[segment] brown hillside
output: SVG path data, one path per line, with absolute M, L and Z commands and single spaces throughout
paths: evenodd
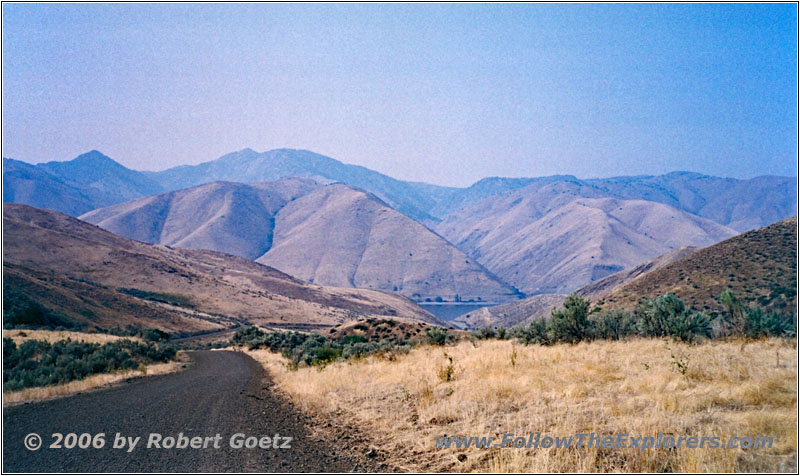
M 643 200 L 626 200 L 604 197 L 595 189 L 579 182 L 538 182 L 509 193 L 490 197 L 463 209 L 449 217 L 437 226 L 437 231 L 500 278 L 529 295 L 571 292 L 616 272 L 627 269 L 684 246 L 708 246 L 735 235 L 734 230 L 661 203 Z
M 66 215 L 25 206 L 5 204 L 3 209 L 4 283 L 31 300 L 77 318 L 82 322 L 107 327 L 114 321 L 122 326 L 153 318 L 178 319 L 170 325 L 165 319 L 161 327 L 191 330 L 219 328 L 218 315 L 265 325 L 286 325 L 301 324 L 333 325 L 363 316 L 398 316 L 437 322 L 432 316 L 405 298 L 377 291 L 325 287 L 304 282 L 266 266 L 241 258 L 217 252 L 189 250 L 146 244 L 118 236 Z M 171 313 L 162 309 L 157 313 L 151 309 L 155 305 L 175 311 Z M 188 312 L 192 320 L 179 316 Z M 195 318 L 206 320 L 201 326 Z M 84 306 L 91 311 L 81 313 Z M 78 301 L 87 303 L 80 308 Z
M 641 264 L 632 268 L 618 272 L 585 286 L 576 292 L 589 299 L 594 300 L 610 293 L 614 290 L 636 279 L 645 274 L 664 267 L 673 262 L 696 251 L 699 248 L 693 247 L 681 247 L 681 248 L 659 256 L 654 259 Z
M 426 227 L 392 208 L 371 193 L 343 184 L 322 185 L 310 180 L 296 178 L 256 184 L 217 182 L 159 195 L 149 196 L 87 213 L 79 218 L 116 234 L 148 243 L 195 249 L 206 249 L 240 256 L 281 270 L 291 275 L 320 285 L 371 289 L 397 293 L 418 301 L 440 297 L 448 301 L 462 300 L 507 301 L 517 299 L 516 290 L 499 280 L 482 266 Z
M 654 297 L 670 292 L 677 295 L 693 308 L 710 312 L 717 312 L 722 310 L 717 297 L 728 288 L 748 303 L 758 304 L 768 309 L 795 314 L 797 279 L 797 218 L 791 218 L 760 229 L 750 231 L 688 255 L 660 269 L 650 272 L 612 292 L 596 303 L 604 308 L 632 308 L 641 297 Z

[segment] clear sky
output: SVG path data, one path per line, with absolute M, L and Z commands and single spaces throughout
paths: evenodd
M 733 177 L 797 174 L 797 9 L 795 4 L 438 4 L 434 5 L 250 4 L 3 4 L 2 155 L 34 163 L 69 159 L 95 148 L 133 169 L 151 170 L 206 161 L 246 147 L 261 151 L 284 147 L 308 149 L 348 163 L 359 164 L 402 179 L 463 187 L 485 176 L 531 176 L 573 174 L 582 177 L 662 173 L 679 169 Z

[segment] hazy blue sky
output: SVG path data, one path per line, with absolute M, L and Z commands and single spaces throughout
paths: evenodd
M 538 176 L 567 172 L 582 177 L 660 173 L 681 169 L 734 177 L 797 174 L 797 7 L 793 4 L 630 4 L 437 5 L 117 4 L 3 4 L 3 155 L 31 162 L 69 159 L 95 148 L 131 168 L 152 170 L 205 161 L 247 146 L 260 151 L 284 147 L 307 149 L 401 178 L 450 185 L 466 185 L 484 176 Z

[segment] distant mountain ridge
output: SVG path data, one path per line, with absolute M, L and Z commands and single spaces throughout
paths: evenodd
M 794 215 L 797 205 L 796 177 L 762 176 L 744 180 L 709 176 L 691 172 L 675 172 L 654 176 L 627 176 L 598 179 L 581 179 L 568 175 L 532 178 L 487 177 L 464 189 L 398 180 L 365 167 L 347 164 L 307 150 L 277 149 L 259 153 L 251 149 L 244 149 L 198 165 L 184 165 L 157 172 L 140 172 L 126 168 L 99 152 L 92 151 L 68 162 L 51 162 L 35 165 L 4 158 L 4 203 L 22 203 L 52 209 L 76 216 L 88 211 L 147 195 L 186 188 L 216 181 L 248 183 L 270 181 L 291 177 L 310 178 L 322 183 L 342 182 L 369 191 L 402 213 L 431 227 L 473 204 L 520 190 L 536 183 L 577 183 L 594 190 L 596 196 L 654 201 L 706 218 L 739 231 L 757 228 Z
M 528 295 L 537 294 L 566 293 L 621 270 L 631 267 L 682 246 L 706 246 L 737 234 L 734 230 L 711 221 L 657 202 L 641 200 L 622 200 L 605 196 L 595 188 L 577 179 L 554 178 L 535 182 L 520 189 L 479 201 L 453 214 L 435 228 L 439 233 L 496 274 Z
M 21 203 L 36 207 L 49 209 L 76 216 L 91 210 L 163 191 L 162 187 L 143 173 L 129 169 L 110 158 L 97 151 L 91 151 L 67 162 L 51 162 L 34 165 L 7 158 L 3 158 L 3 199 L 5 203 Z
M 440 299 L 457 300 L 509 301 L 518 298 L 518 292 L 428 228 L 397 211 L 369 192 L 344 184 L 321 185 L 308 179 L 295 178 L 255 184 L 216 182 L 139 199 L 86 213 L 80 218 L 117 234 L 150 243 L 226 252 L 265 264 L 305 280 L 324 285 L 375 289 L 399 293 L 419 301 Z
M 159 172 L 145 172 L 148 177 L 158 182 L 166 190 L 182 189 L 215 181 L 225 181 L 251 183 L 272 181 L 290 177 L 310 178 L 319 181 L 340 182 L 370 191 L 396 209 L 417 221 L 436 220 L 428 211 L 436 205 L 430 191 L 447 188 L 425 184 L 428 189 L 424 190 L 412 183 L 401 181 L 361 166 L 346 164 L 331 158 L 305 150 L 278 149 L 260 153 L 248 148 L 225 155 L 215 160 L 191 166 L 179 166 Z

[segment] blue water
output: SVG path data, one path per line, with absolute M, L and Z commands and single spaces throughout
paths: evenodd
M 450 303 L 444 304 L 418 303 L 419 306 L 443 320 L 449 321 L 463 314 L 491 305 L 487 303 L 475 304 L 456 304 Z

